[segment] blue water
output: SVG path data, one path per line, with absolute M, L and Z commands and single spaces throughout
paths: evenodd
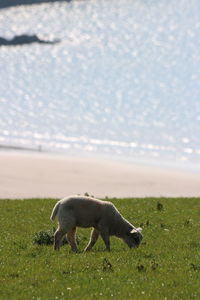
M 69 3 L 39 4 L 41 5 L 12 7 L 0 11 L 0 36 L 9 39 L 21 34 L 35 34 L 43 40 L 52 40 L 59 39 L 60 43 L 53 45 L 35 44 L 11 47 L 0 46 L 0 145 L 17 146 L 69 154 L 108 156 L 118 159 L 159 164 L 177 164 L 186 168 L 193 166 L 200 168 L 200 0 L 194 0 L 156 0 L 75 0 Z

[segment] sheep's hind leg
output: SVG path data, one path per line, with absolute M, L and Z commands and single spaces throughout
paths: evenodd
M 64 237 L 65 233 L 63 230 L 59 229 L 57 229 L 54 235 L 54 250 L 59 250 L 61 245 L 62 239 Z
M 91 232 L 91 235 L 90 240 L 87 246 L 84 251 L 88 251 L 92 249 L 92 248 L 95 244 L 99 236 L 99 231 L 94 228 Z
M 67 232 L 67 239 L 70 245 L 73 252 L 77 252 L 78 251 L 76 241 L 76 227 L 74 227 L 74 228 Z

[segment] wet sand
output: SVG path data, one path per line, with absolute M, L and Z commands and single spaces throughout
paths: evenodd
M 86 192 L 91 195 L 102 198 L 107 197 L 158 197 L 162 196 L 167 197 L 196 197 L 200 196 L 200 174 L 196 174 L 179 171 L 172 169 L 153 167 L 107 160 L 73 157 L 67 157 L 60 155 L 50 155 L 42 153 L 30 153 L 2 151 L 0 154 L 0 198 L 3 199 L 7 198 L 14 199 L 46 197 L 57 198 L 61 198 L 71 194 L 83 194 Z

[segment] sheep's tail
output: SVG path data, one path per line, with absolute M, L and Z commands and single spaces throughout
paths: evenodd
M 52 211 L 50 219 L 53 221 L 57 215 L 60 204 L 60 202 L 57 202 Z

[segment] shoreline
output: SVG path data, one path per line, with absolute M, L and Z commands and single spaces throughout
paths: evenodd
M 0 150 L 0 199 L 16 199 L 39 198 L 62 198 L 71 194 L 82 194 L 87 193 L 96 197 L 103 198 L 107 197 L 128 198 L 133 197 L 137 198 L 146 197 L 200 197 L 200 174 L 193 173 L 167 168 L 154 167 L 150 166 L 105 159 L 74 156 L 67 156 L 41 152 L 11 151 L 4 151 Z
M 98 160 L 106 160 L 115 162 L 119 162 L 125 164 L 129 164 L 143 166 L 148 166 L 157 168 L 173 170 L 186 173 L 196 174 L 200 174 L 200 164 L 193 162 L 175 161 L 171 162 L 171 161 L 162 159 L 158 160 L 151 158 L 135 158 L 118 156 L 115 154 L 112 156 L 108 154 L 102 153 L 89 153 L 86 151 L 81 150 L 81 156 L 79 151 L 72 151 L 67 153 L 64 151 L 57 149 L 50 149 L 44 148 L 40 143 L 38 146 L 32 147 L 16 145 L 2 144 L 0 142 L 0 153 L 4 152 L 7 153 L 12 152 L 16 153 L 20 153 L 34 155 L 42 154 L 46 156 L 57 157 L 64 157 L 62 158 L 71 157 L 86 158 Z

